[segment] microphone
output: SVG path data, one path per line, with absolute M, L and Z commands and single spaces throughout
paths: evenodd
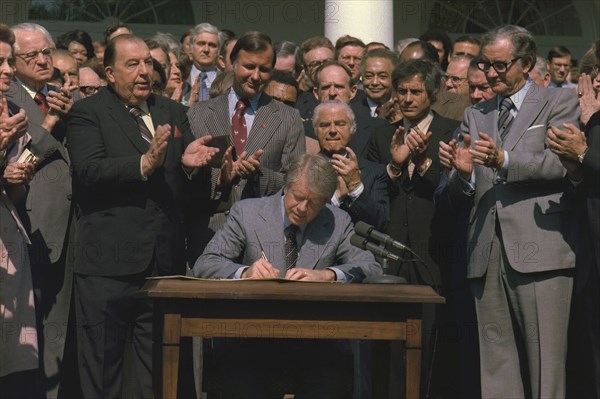
M 368 224 L 362 221 L 358 221 L 355 225 L 355 231 L 358 235 L 375 240 L 385 245 L 391 244 L 392 246 L 402 250 L 410 250 L 409 248 L 400 242 L 395 240 L 389 235 L 376 230 L 375 230 L 374 226 Z
M 398 261 L 399 257 L 390 251 L 371 242 L 366 238 L 360 236 L 355 233 L 351 238 L 351 244 L 355 246 L 364 250 L 367 250 L 378 256 L 396 261 Z

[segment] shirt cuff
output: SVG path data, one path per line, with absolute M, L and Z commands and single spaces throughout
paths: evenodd
M 336 276 L 336 281 L 341 282 L 347 282 L 346 274 L 344 272 L 337 268 L 333 267 L 330 267 L 326 269 L 328 269 L 334 272 Z
M 236 279 L 240 279 L 243 277 L 241 277 L 244 271 L 250 267 L 248 266 L 244 266 L 237 269 L 237 271 L 235 273 L 233 278 Z
M 504 161 L 502 167 L 498 170 L 497 170 L 495 178 L 496 182 L 496 183 L 505 182 L 507 181 L 508 171 L 509 162 L 509 158 L 508 151 L 504 150 Z
M 464 178 L 461 174 L 457 172 L 459 180 L 462 186 L 463 192 L 465 195 L 470 196 L 474 195 L 475 191 L 475 185 L 474 172 L 471 173 L 471 177 L 469 181 Z
M 363 193 L 364 189 L 364 184 L 361 182 L 355 189 L 350 192 L 349 192 L 348 196 L 353 200 L 355 200 Z
M 142 181 L 147 181 L 148 179 L 148 178 L 143 172 L 142 164 L 143 158 L 143 154 L 140 158 L 140 174 Z

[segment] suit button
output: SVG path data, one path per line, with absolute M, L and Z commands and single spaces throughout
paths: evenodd
M 227 216 L 230 214 L 230 210 L 227 210 L 223 213 Z
M 491 214 L 494 215 L 496 211 L 496 209 L 494 208 L 491 209 Z
M 412 196 L 408 196 L 407 198 L 408 200 L 412 200 Z
M 72 194 L 67 194 L 67 200 L 71 201 L 72 197 Z
M 408 227 L 408 222 L 404 222 L 404 224 L 402 224 L 406 227 Z

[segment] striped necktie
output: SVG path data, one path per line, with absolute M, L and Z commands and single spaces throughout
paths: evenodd
M 152 142 L 153 136 L 152 134 L 143 120 L 142 115 L 142 110 L 138 107 L 130 107 L 129 110 L 130 113 L 136 122 L 138 126 L 139 131 L 142 138 L 149 144 Z
M 201 72 L 201 78 L 200 97 L 200 101 L 205 101 L 209 99 L 209 91 L 207 85 L 207 76 L 208 76 L 206 72 Z
M 45 95 L 37 91 L 33 98 L 36 103 L 44 115 L 47 115 L 49 110 L 49 106 Z
M 292 224 L 286 229 L 285 252 L 286 269 L 290 269 L 296 267 L 298 257 L 298 253 L 297 236 L 298 226 Z
M 514 105 L 512 101 L 508 96 L 501 101 L 498 119 L 498 131 L 503 141 L 507 133 L 514 118 L 513 117 L 510 111 Z

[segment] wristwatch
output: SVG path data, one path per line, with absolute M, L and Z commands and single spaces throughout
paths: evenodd
M 588 151 L 589 147 L 586 147 L 586 148 L 582 154 L 577 155 L 578 160 L 580 164 L 583 164 L 584 158 Z

